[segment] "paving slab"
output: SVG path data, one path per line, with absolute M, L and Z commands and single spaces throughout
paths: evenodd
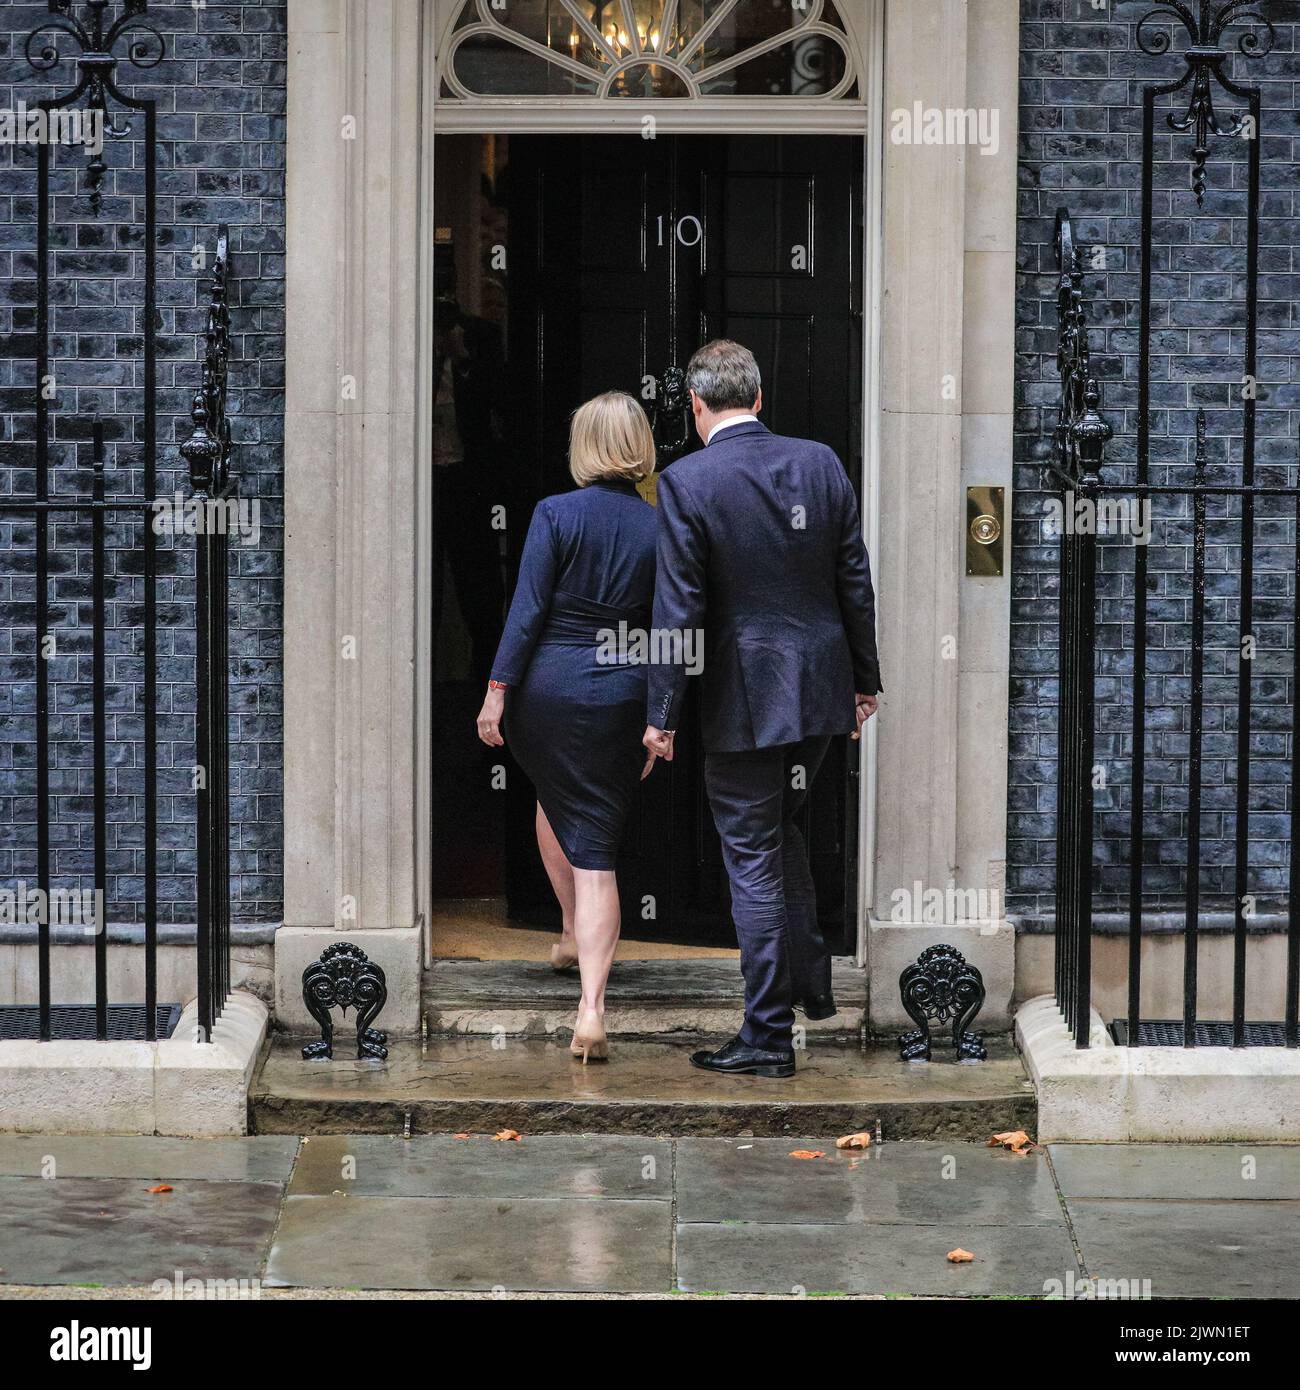
M 365 1135 L 237 1140 L 8 1136 L 0 1144 L 0 1182 L 0 1285 L 11 1297 L 30 1287 L 130 1287 L 184 1279 L 255 1280 L 291 1291 L 323 1288 L 573 1295 L 699 1293 L 1043 1297 L 1079 1275 L 1054 1176 L 1060 1181 L 1088 1278 L 1121 1281 L 1121 1293 L 1155 1297 L 1295 1297 L 1300 1287 L 1300 1151 L 1291 1145 L 1057 1146 L 1022 1158 L 972 1142 L 895 1142 L 861 1151 L 835 1151 L 833 1130 L 807 1130 L 779 1138 L 662 1138 L 600 1134 L 525 1135 L 520 1142 L 442 1135 Z M 944 1257 L 957 1245 L 975 1253 L 974 1264 L 953 1266 Z M 793 1159 L 793 1150 L 822 1150 L 822 1159 Z M 146 1192 L 159 1179 L 174 1186 L 171 1193 Z
M 0 1135 L 0 1176 L 136 1178 L 164 1181 L 197 1179 L 201 1180 L 287 1183 L 298 1146 L 297 1138 L 286 1136 L 252 1136 L 194 1140 L 153 1136 Z
M 665 1201 L 379 1197 L 288 1197 L 268 1264 L 267 1283 L 276 1285 L 465 1290 L 626 1292 L 661 1292 L 670 1288 L 672 1263 L 671 1205 Z
M 424 1050 L 417 1040 L 394 1039 L 387 1062 L 360 1061 L 341 1050 L 334 1061 L 303 1061 L 300 1039 L 277 1037 L 265 1058 L 250 1095 L 253 1128 L 259 1133 L 304 1134 L 401 1133 L 409 1114 L 413 1132 L 492 1132 L 508 1126 L 526 1133 L 572 1133 L 783 1136 L 810 1133 L 841 1134 L 882 1124 L 887 1138 L 983 1139 L 998 1129 L 1035 1129 L 1036 1100 L 1013 1047 L 994 1042 L 987 1063 L 900 1063 L 895 1049 L 815 1042 L 799 1054 L 796 1078 L 719 1077 L 689 1066 L 689 1044 L 615 1041 L 609 1062 L 583 1067 L 560 1042 L 538 1039 L 434 1038 Z
M 800 1140 L 683 1139 L 677 1146 L 678 1215 L 682 1222 L 740 1221 L 779 1224 L 894 1222 L 922 1225 L 1029 1224 L 1063 1226 L 1063 1214 L 1046 1158 L 1040 1151 L 1020 1157 L 984 1146 L 918 1142 L 895 1143 L 860 1151 L 836 1151 L 833 1136 L 820 1135 Z M 801 1150 L 826 1153 L 820 1160 L 794 1159 L 790 1153 Z
M 275 1183 L 214 1182 L 177 1183 L 172 1193 L 150 1194 L 143 1179 L 0 1177 L 0 1282 L 8 1284 L 147 1284 L 176 1276 L 249 1280 L 259 1277 L 274 1229 L 282 1189 Z
M 1079 1145 L 1059 1144 L 1048 1146 L 1057 1180 L 1065 1197 L 1271 1200 L 1300 1198 L 1300 1146 L 1241 1143 L 1196 1145 L 1174 1144 Z
M 783 1224 L 682 1224 L 678 1230 L 678 1283 L 683 1290 L 750 1293 L 901 1293 L 932 1296 L 1042 1296 L 1048 1280 L 1062 1281 L 1078 1265 L 1063 1225 L 989 1226 L 955 1222 L 939 1226 Z M 946 1253 L 959 1246 L 977 1256 L 970 1264 L 949 1264 Z
M 315 1136 L 305 1140 L 289 1191 L 290 1196 L 326 1196 L 340 1194 L 356 1197 L 636 1198 L 670 1201 L 672 1196 L 672 1154 L 670 1144 L 659 1139 L 615 1136 L 529 1136 L 520 1141 L 496 1141 L 484 1134 L 460 1139 L 444 1136 Z
M 1150 1280 L 1150 1297 L 1243 1298 L 1295 1298 L 1300 1291 L 1300 1202 L 1121 1201 L 1068 1197 L 1067 1206 L 1089 1278 L 1127 1279 L 1131 1288 Z

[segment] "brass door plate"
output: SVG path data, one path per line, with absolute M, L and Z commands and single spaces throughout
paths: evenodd
M 1005 491 L 1004 487 L 973 486 L 967 488 L 966 507 L 966 575 L 971 576 L 1001 577 L 1004 572 L 1004 503 Z

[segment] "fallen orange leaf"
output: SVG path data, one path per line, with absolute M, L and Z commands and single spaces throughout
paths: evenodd
M 167 1193 L 174 1191 L 172 1186 L 165 1184 L 159 1184 L 146 1189 L 150 1194 Z
M 791 1152 L 789 1156 L 796 1159 L 805 1160 L 812 1160 L 824 1158 L 826 1156 L 824 1151 L 810 1150 L 796 1150 Z
M 1023 1129 L 993 1135 L 987 1143 L 988 1147 L 1003 1146 L 1015 1155 L 1024 1155 L 1032 1151 L 1036 1146 Z
M 837 1138 L 836 1143 L 836 1149 L 864 1149 L 870 1146 L 872 1142 L 872 1136 L 867 1132 L 861 1132 Z
M 453 1134 L 453 1139 L 462 1140 L 469 1139 L 470 1135 L 465 1132 Z
M 495 1141 L 520 1141 L 521 1135 L 516 1131 L 512 1129 L 503 1129 L 493 1136 Z
M 959 1247 L 949 1252 L 946 1257 L 949 1262 L 956 1263 L 964 1263 L 973 1262 L 975 1258 L 973 1254 Z

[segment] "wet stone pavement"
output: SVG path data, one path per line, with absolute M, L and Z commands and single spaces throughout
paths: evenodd
M 1295 1297 L 1300 1288 L 1300 1148 L 1285 1146 L 1052 1146 L 1023 1157 L 971 1143 L 895 1142 L 862 1153 L 836 1152 L 833 1139 L 659 1138 L 588 1135 L 525 1136 L 517 1142 L 474 1137 L 361 1135 L 207 1140 L 0 1136 L 0 1298 L 37 1286 L 171 1289 L 177 1280 L 242 1282 L 226 1293 L 300 1289 L 609 1294 L 723 1293 L 1037 1297 L 1087 1294 L 1086 1280 L 1108 1280 L 1111 1296 Z M 969 1264 L 946 1260 L 957 1246 L 975 1255 Z M 797 1150 L 823 1151 L 822 1158 L 794 1159 Z

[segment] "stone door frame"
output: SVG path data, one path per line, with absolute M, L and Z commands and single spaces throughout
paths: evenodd
M 497 100 L 479 115 L 431 102 L 426 78 L 452 5 L 440 0 L 289 0 L 285 615 L 285 928 L 276 941 L 291 973 L 326 935 L 389 932 L 388 949 L 415 967 L 416 998 L 389 1007 L 418 1012 L 419 944 L 429 907 L 428 703 L 417 693 L 428 688 L 428 524 L 419 462 L 429 451 L 427 382 L 432 320 L 431 136 L 445 130 L 591 130 L 640 112 Z M 860 943 L 892 970 L 894 888 L 960 882 L 998 889 L 1005 856 L 1008 580 L 967 580 L 961 571 L 965 483 L 1011 484 L 1018 10 L 1015 0 L 842 0 L 838 8 L 859 49 L 862 103 L 772 105 L 771 120 L 750 100 L 743 129 L 854 130 L 867 138 L 864 495 L 879 594 L 884 702 L 878 756 L 875 723 L 863 754 Z M 921 100 L 926 107 L 992 107 L 1000 111 L 1001 149 L 991 157 L 963 147 L 895 145 L 885 116 Z M 652 108 L 661 131 L 737 128 L 736 115 L 677 104 Z M 981 940 L 1005 936 L 983 923 Z

